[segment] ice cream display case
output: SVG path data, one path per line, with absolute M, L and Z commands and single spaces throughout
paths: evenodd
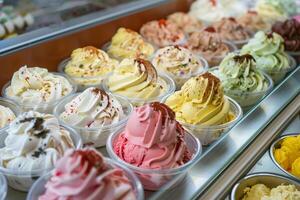
M 65 22 L 0 41 L 0 61 L 1 65 L 0 84 L 3 89 L 0 106 L 10 108 L 10 112 L 1 120 L 0 145 L 0 199 L 37 199 L 58 198 L 62 190 L 72 196 L 70 188 L 75 188 L 79 199 L 90 197 L 87 188 L 99 180 L 109 180 L 110 187 L 105 187 L 104 191 L 89 191 L 110 199 L 115 191 L 119 191 L 116 195 L 124 195 L 124 199 L 232 199 L 259 199 L 256 193 L 271 199 L 280 194 L 296 200 L 300 199 L 300 125 L 299 121 L 300 105 L 300 67 L 298 61 L 299 39 L 296 32 L 300 30 L 300 23 L 290 17 L 300 11 L 283 9 L 264 0 L 257 1 L 256 11 L 251 10 L 256 2 L 227 0 L 216 1 L 164 0 L 153 0 L 119 1 L 115 5 L 105 9 L 91 10 L 89 14 L 73 19 L 64 13 Z M 46 155 L 43 149 L 30 154 L 32 148 L 51 141 L 46 135 L 63 132 L 57 145 L 65 152 L 66 143 L 73 148 L 62 156 L 58 149 L 50 163 L 47 159 L 47 168 L 24 173 L 6 168 L 12 157 L 17 160 L 19 155 L 6 153 L 19 147 L 5 138 L 15 138 L 14 134 L 26 135 L 27 125 L 36 129 L 39 141 L 24 150 L 26 157 L 37 157 Z M 75 168 L 67 169 L 62 161 L 53 166 L 53 160 L 60 156 Z M 89 149 L 81 150 L 82 146 L 94 146 L 102 155 Z M 42 163 L 36 161 L 24 166 L 28 169 Z M 81 162 L 72 162 L 85 157 L 86 169 Z M 96 1 L 106 5 L 116 1 Z M 286 33 L 282 27 L 288 28 L 293 34 Z M 64 175 L 73 180 L 69 182 L 63 179 Z M 23 166 L 19 160 L 14 166 Z M 38 115 L 38 121 L 32 119 Z M 154 123 L 162 123 L 154 127 Z

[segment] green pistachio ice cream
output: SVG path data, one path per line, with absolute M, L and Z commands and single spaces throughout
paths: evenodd
M 236 100 L 243 107 L 252 105 L 256 103 L 261 97 L 265 95 L 270 86 L 270 82 L 263 73 L 256 68 L 256 62 L 254 58 L 250 54 L 246 54 L 242 55 L 235 53 L 230 53 L 222 61 L 216 74 L 221 79 L 224 90 L 226 94 Z
M 253 56 L 256 61 L 258 68 L 264 71 L 270 75 L 275 82 L 276 82 L 283 78 L 287 71 L 289 71 L 290 67 L 289 59 L 288 55 L 284 51 L 284 40 L 279 34 L 275 33 L 267 34 L 261 31 L 256 33 L 254 37 L 242 48 L 241 53 L 249 53 Z

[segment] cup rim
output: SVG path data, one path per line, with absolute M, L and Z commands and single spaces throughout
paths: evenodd
M 72 87 L 72 89 L 70 93 L 60 98 L 50 102 L 43 102 L 39 104 L 25 104 L 20 101 L 19 97 L 17 98 L 13 98 L 9 97 L 6 93 L 7 88 L 11 85 L 11 81 L 9 81 L 3 86 L 2 91 L 1 93 L 3 97 L 10 100 L 14 102 L 21 107 L 25 108 L 26 109 L 39 109 L 45 107 L 45 105 L 50 106 L 54 106 L 59 102 L 70 95 L 75 93 L 76 92 L 78 88 L 76 84 L 74 84 L 72 80 L 67 76 L 64 74 L 57 72 L 48 72 L 57 76 L 61 76 L 65 78 L 69 83 Z
M 125 175 L 129 180 L 133 190 L 137 199 L 138 200 L 143 200 L 144 198 L 144 192 L 143 187 L 140 181 L 134 173 L 134 172 L 129 169 L 129 168 L 125 166 L 120 164 L 112 159 L 105 157 L 104 158 L 105 163 L 115 168 L 119 168 L 123 171 Z M 52 174 L 55 169 L 54 169 L 39 177 L 37 181 L 34 182 L 28 193 L 26 200 L 32 200 L 30 199 L 33 195 L 33 192 L 39 184 L 39 180 L 43 179 L 47 179 L 47 182 L 52 176 Z
M 7 181 L 4 175 L 0 173 L 0 183 L 2 183 L 3 189 L 2 191 L 0 190 L 1 193 L 3 190 L 3 192 L 4 193 L 0 194 L 0 199 L 3 200 L 6 198 L 7 194 L 8 187 L 7 185 Z
M 261 70 L 257 69 L 257 70 L 263 74 L 268 83 L 268 88 L 267 86 L 266 90 L 260 91 L 255 91 L 257 92 L 252 91 L 248 91 L 232 90 L 227 90 L 224 88 L 225 93 L 229 94 L 233 94 L 233 95 L 237 94 L 240 95 L 241 93 L 244 94 L 261 95 L 268 93 L 274 86 L 274 83 L 271 77 L 265 72 Z M 213 73 L 213 71 L 219 71 L 219 67 L 217 66 L 213 67 L 208 70 Z M 222 80 L 221 81 L 222 83 Z
M 187 130 L 184 130 L 186 134 L 190 137 L 195 141 L 197 145 L 197 149 L 195 153 L 191 159 L 189 161 L 178 167 L 169 169 L 148 169 L 137 167 L 126 162 L 119 158 L 116 154 L 113 149 L 113 139 L 115 139 L 118 135 L 122 133 L 122 130 L 126 127 L 122 127 L 109 136 L 107 140 L 106 147 L 108 153 L 110 157 L 114 160 L 127 167 L 131 170 L 133 170 L 139 173 L 146 174 L 154 174 L 152 173 L 159 174 L 171 174 L 176 173 L 183 172 L 188 169 L 199 160 L 199 158 L 202 154 L 202 146 L 198 138 L 197 138 Z
M 300 184 L 295 181 L 291 179 L 286 176 L 277 174 L 276 173 L 268 172 L 255 172 L 257 173 L 253 173 L 249 174 L 242 178 L 238 180 L 234 186 L 233 187 L 230 194 L 230 199 L 232 200 L 236 200 L 235 197 L 236 192 L 242 181 L 247 180 L 254 177 L 263 176 L 267 176 L 279 178 L 283 179 L 287 181 L 296 186 L 300 186 Z
M 70 75 L 65 72 L 65 68 L 67 65 L 70 60 L 71 62 L 71 57 L 69 57 L 64 59 L 58 64 L 58 66 L 57 71 L 62 74 L 63 74 L 69 78 L 70 79 L 74 78 L 77 79 L 75 78 L 87 79 L 96 78 L 100 78 L 104 79 L 110 72 L 107 73 L 102 75 L 88 76 L 74 76 Z M 94 85 L 100 85 L 101 83 L 97 84 L 91 84 Z M 74 84 L 78 84 L 80 83 L 76 83 Z M 100 49 L 103 51 L 105 50 Z M 112 58 L 111 56 L 110 58 Z
M 286 51 L 286 53 L 287 53 L 291 56 L 300 56 L 300 50 L 296 51 Z
M 166 91 L 162 94 L 158 96 L 147 99 L 139 98 L 133 98 L 127 97 L 123 95 L 118 95 L 127 99 L 131 102 L 135 102 L 133 103 L 140 102 L 147 102 L 158 101 L 158 100 L 163 98 L 174 92 L 176 87 L 175 84 L 174 80 L 168 75 L 167 74 L 158 72 L 158 77 L 162 78 L 163 80 L 167 82 L 167 86 L 169 86 L 167 91 Z M 115 95 L 117 93 L 112 92 L 109 88 L 107 83 L 109 78 L 109 77 L 113 75 L 111 72 L 104 80 L 103 83 L 103 88 L 106 93 L 110 93 Z
M 287 175 L 291 177 L 291 178 L 295 180 L 300 181 L 300 177 L 298 177 L 287 171 L 279 164 L 275 158 L 274 154 L 275 146 L 276 145 L 280 142 L 282 142 L 285 138 L 299 136 L 300 134 L 300 133 L 290 133 L 283 135 L 274 141 L 271 145 L 269 149 L 269 154 L 271 158 L 271 159 L 276 166 Z
M 64 104 L 66 105 L 65 101 L 69 99 L 70 97 L 71 101 L 76 97 L 82 93 L 83 92 L 78 92 L 80 93 L 75 93 L 70 96 L 66 98 L 62 101 L 57 104 L 54 109 L 54 116 L 58 119 L 60 124 L 71 127 L 78 130 L 97 131 L 101 131 L 115 127 L 118 127 L 122 125 L 127 122 L 128 119 L 133 110 L 133 106 L 128 99 L 116 94 L 109 93 L 108 95 L 110 95 L 118 99 L 122 99 L 123 102 L 124 100 L 129 108 L 129 114 L 127 115 L 122 119 L 116 123 L 112 124 L 108 124 L 101 127 L 94 128 L 90 128 L 75 126 L 68 124 L 61 119 L 60 120 L 60 116 L 61 112 L 58 111 L 58 107 Z
M 5 168 L 4 167 L 0 165 L 0 174 L 16 176 L 20 177 L 33 176 L 39 176 L 43 174 L 45 172 L 51 171 L 53 168 L 44 169 L 40 169 L 28 171 L 19 171 L 15 169 L 11 169 Z M 81 137 L 76 131 L 76 130 L 71 127 L 60 124 L 60 127 L 62 127 L 65 129 L 72 135 L 72 134 L 78 138 L 79 138 L 77 145 L 72 138 L 71 136 L 71 138 L 74 144 L 74 148 L 76 149 L 80 149 L 82 146 L 82 141 Z M 8 133 L 6 131 L 1 133 L 0 134 Z
M 16 117 L 20 114 L 21 114 L 21 110 L 20 106 L 16 104 L 17 103 L 9 99 L 2 97 L 0 97 L 0 105 L 7 107 L 8 106 L 3 105 L 2 102 L 5 102 L 11 105 L 8 107 L 13 113 L 14 113 Z M 8 128 L 9 124 L 5 125 L 4 127 L 0 128 L 0 134 L 3 130 L 4 131 Z M 13 106 L 16 108 L 12 109 L 11 109 L 11 106 Z
M 238 112 L 237 116 L 232 120 L 228 122 L 218 125 L 211 125 L 191 124 L 186 123 L 179 121 L 182 126 L 194 129 L 196 128 L 199 129 L 222 129 L 226 128 L 231 127 L 235 124 L 241 119 L 243 115 L 243 111 L 240 105 L 232 98 L 225 95 L 224 96 L 225 99 L 226 97 L 229 101 L 231 105 L 231 106 L 235 107 L 235 108 Z

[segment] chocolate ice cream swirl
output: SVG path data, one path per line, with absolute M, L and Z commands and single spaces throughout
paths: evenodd
M 291 51 L 300 51 L 300 22 L 299 22 L 295 19 L 289 19 L 283 22 L 276 22 L 272 27 L 272 31 L 277 33 L 283 37 L 284 41 L 284 45 L 286 50 Z

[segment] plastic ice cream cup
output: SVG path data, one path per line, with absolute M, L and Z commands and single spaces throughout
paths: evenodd
M 283 168 L 277 161 L 274 154 L 275 153 L 275 149 L 280 148 L 281 145 L 284 139 L 290 137 L 295 136 L 299 136 L 300 134 L 295 133 L 292 133 L 282 136 L 272 143 L 269 150 L 269 154 L 273 162 L 277 167 L 291 178 L 295 180 L 296 181 L 300 182 L 300 177 L 298 177 L 294 175 L 288 171 Z
M 68 58 L 64 60 L 58 65 L 58 71 L 66 76 L 71 80 L 72 80 L 73 85 L 76 85 L 77 89 L 77 91 L 82 91 L 89 87 L 95 87 L 102 88 L 102 81 L 106 78 L 108 74 L 103 75 L 91 76 L 82 77 L 80 76 L 71 76 L 65 73 L 65 68 L 67 65 L 67 63 L 72 59 Z
M 253 91 L 245 92 L 247 91 L 232 90 L 228 90 L 224 89 L 226 95 L 230 97 L 236 101 L 242 108 L 246 110 L 258 103 L 258 101 L 262 99 L 273 87 L 273 82 L 270 76 L 263 72 L 262 72 L 268 83 L 268 87 L 266 90 L 262 91 L 256 91 L 258 92 Z M 214 67 L 209 70 L 209 71 L 214 74 L 215 74 L 216 71 L 218 71 L 218 67 Z
M 223 56 L 216 56 L 211 59 L 211 61 L 208 61 L 209 67 L 211 67 L 219 65 L 224 58 L 227 54 Z M 233 43 L 229 41 L 223 41 L 223 43 L 227 45 L 229 49 L 229 52 L 228 53 L 234 52 L 238 50 L 237 46 Z
M 144 200 L 144 191 L 142 185 L 140 181 L 132 171 L 125 166 L 120 164 L 117 162 L 111 159 L 107 158 L 105 158 L 105 163 L 111 168 L 118 168 L 122 169 L 125 175 L 129 180 L 134 192 L 136 199 L 137 200 Z M 52 174 L 53 173 L 49 172 L 48 173 L 42 176 L 34 183 L 29 192 L 26 200 L 38 200 L 39 196 L 40 196 L 45 193 L 45 185 L 50 178 Z
M 290 67 L 280 70 L 262 70 L 266 73 L 271 77 L 274 83 L 274 85 L 278 84 L 286 75 L 288 73 L 293 70 L 296 66 L 297 65 L 295 60 L 292 56 L 288 55 L 290 65 L 288 66 Z M 259 69 L 259 66 L 258 67 Z
M 162 72 L 160 73 L 165 73 L 171 78 L 172 78 L 175 84 L 176 88 L 176 90 L 180 89 L 185 82 L 192 77 L 205 73 L 208 69 L 209 66 L 207 62 L 203 57 L 198 55 L 197 57 L 200 62 L 202 67 L 199 67 L 197 71 L 191 74 L 189 75 L 191 76 L 181 77 L 177 76 L 171 73 L 166 71 L 167 70 L 157 69 Z
M 6 199 L 7 191 L 8 187 L 7 189 L 7 182 L 5 176 L 4 177 L 1 173 L 0 176 L 0 200 L 4 200 Z
M 67 124 L 62 120 L 60 119 L 60 115 L 65 109 L 65 105 L 71 101 L 77 96 L 81 93 L 77 93 L 67 97 L 58 104 L 57 105 L 54 110 L 54 115 L 55 115 L 58 120 L 59 118 L 60 123 L 73 128 L 79 133 L 83 141 L 83 145 L 93 146 L 97 148 L 106 145 L 107 138 L 108 138 L 110 134 L 119 129 L 125 125 L 127 121 L 129 116 L 133 109 L 133 107 L 129 101 L 125 98 L 118 95 L 112 95 L 121 103 L 125 117 L 118 122 L 114 124 L 110 124 L 97 128 L 89 128 L 74 126 Z
M 27 171 L 20 171 L 16 169 L 10 169 L 0 166 L 0 174 L 4 174 L 10 187 L 17 190 L 27 192 L 35 181 L 41 176 L 47 173 L 53 169 L 43 169 Z M 70 132 L 70 136 L 73 142 L 76 149 L 78 149 L 82 147 L 82 141 L 80 135 L 73 129 L 69 127 L 63 126 L 61 126 L 65 129 Z M 0 148 L 3 148 L 5 144 L 4 143 L 5 139 L 8 135 L 9 134 L 5 131 L 0 133 Z
M 297 64 L 300 64 L 300 51 L 295 52 L 289 51 L 287 51 L 288 54 L 294 58 Z
M 229 100 L 230 104 L 230 111 L 235 117 L 234 119 L 226 123 L 218 125 L 204 126 L 206 125 L 196 125 L 180 122 L 185 129 L 190 132 L 194 134 L 200 141 L 202 145 L 206 146 L 210 144 L 215 141 L 234 126 L 242 117 L 243 113 L 242 109 L 238 103 L 234 100 L 232 98 L 224 96 Z
M 9 97 L 6 93 L 7 88 L 10 86 L 11 82 L 12 81 L 10 81 L 4 85 L 4 86 L 2 89 L 2 96 L 13 101 L 14 102 L 19 106 L 22 112 L 24 112 L 32 110 L 39 112 L 44 113 L 52 114 L 53 112 L 54 107 L 62 100 L 70 95 L 75 93 L 77 90 L 77 86 L 73 84 L 73 83 L 68 77 L 63 74 L 54 72 L 49 72 L 51 73 L 60 76 L 62 76 L 67 79 L 72 86 L 72 91 L 67 95 L 61 98 L 51 102 L 45 102 L 38 104 L 26 104 L 22 103 L 17 99 Z
M 16 117 L 21 113 L 21 109 L 20 108 L 15 102 L 5 98 L 0 97 L 0 105 L 8 108 L 14 113 Z M 2 128 L 0 128 L 0 133 L 7 129 L 8 128 L 8 124 Z
M 290 179 L 289 178 L 278 174 L 272 173 L 254 173 L 248 175 L 237 182 L 233 188 L 230 195 L 230 200 L 238 200 L 242 199 L 245 193 L 244 192 L 247 187 L 249 187 L 253 186 L 257 184 L 263 184 L 270 188 L 274 188 L 283 184 L 284 185 L 295 185 L 298 190 L 300 190 L 300 186 L 299 182 L 294 181 Z
M 146 169 L 134 166 L 124 161 L 117 156 L 113 149 L 113 143 L 118 136 L 122 133 L 123 128 L 110 135 L 107 141 L 106 149 L 109 155 L 112 159 L 117 161 L 120 165 L 125 166 L 135 173 L 140 180 L 143 185 L 144 189 L 154 191 L 158 190 L 165 184 L 172 180 L 176 176 L 185 174 L 198 160 L 202 152 L 202 148 L 200 142 L 196 137 L 189 133 L 190 132 L 185 131 L 184 139 L 187 145 L 186 145 L 192 155 L 193 155 L 190 161 L 178 167 L 170 169 Z M 178 181 L 183 180 L 181 177 Z M 174 186 L 177 183 L 173 183 Z
M 166 82 L 166 86 L 168 87 L 164 93 L 159 96 L 147 99 L 137 98 L 132 98 L 124 96 L 123 97 L 128 99 L 132 104 L 134 106 L 139 106 L 143 105 L 147 103 L 158 101 L 160 102 L 160 101 L 174 92 L 176 87 L 175 88 L 175 84 L 172 78 L 171 78 L 167 75 L 162 73 L 158 73 L 158 77 L 162 79 Z M 106 80 L 105 78 L 103 85 L 103 89 L 108 93 L 112 93 L 113 94 L 115 93 L 111 92 L 108 86 L 108 76 Z M 122 96 L 121 94 L 120 96 Z

